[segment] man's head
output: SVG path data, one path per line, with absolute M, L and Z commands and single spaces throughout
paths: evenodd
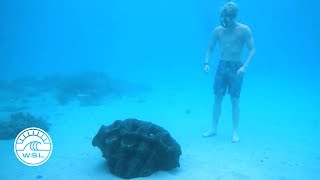
M 238 8 L 237 4 L 231 1 L 227 3 L 221 8 L 220 22 L 222 26 L 226 28 L 231 26 L 234 22 L 238 12 Z

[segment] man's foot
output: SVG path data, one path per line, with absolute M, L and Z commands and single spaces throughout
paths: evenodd
M 203 137 L 209 137 L 217 135 L 216 134 L 216 130 L 211 129 L 209 130 L 208 131 L 203 133 Z
M 232 142 L 234 142 L 235 143 L 240 141 L 240 139 L 237 133 L 235 132 L 234 131 L 232 138 Z

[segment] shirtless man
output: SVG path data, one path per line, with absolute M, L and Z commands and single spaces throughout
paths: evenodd
M 214 103 L 212 124 L 208 131 L 202 134 L 205 137 L 214 136 L 217 132 L 217 127 L 221 111 L 221 104 L 224 96 L 227 90 L 231 98 L 233 127 L 232 134 L 232 141 L 237 142 L 240 140 L 238 134 L 239 108 L 239 100 L 242 84 L 244 74 L 254 54 L 255 50 L 253 38 L 249 27 L 236 21 L 236 18 L 238 10 L 237 4 L 233 2 L 229 2 L 222 6 L 220 20 L 221 26 L 216 27 L 213 32 L 213 36 L 205 58 L 204 67 L 204 72 L 209 72 L 209 61 L 211 53 L 216 44 L 219 43 L 220 53 L 220 61 L 216 72 L 214 84 L 214 90 L 215 98 Z M 246 61 L 243 64 L 241 60 L 243 46 L 246 45 L 249 51 Z

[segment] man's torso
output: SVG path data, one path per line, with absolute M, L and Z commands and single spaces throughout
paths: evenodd
M 226 61 L 241 61 L 242 52 L 243 46 L 245 42 L 245 39 L 246 27 L 248 27 L 242 24 L 238 23 L 233 28 L 229 29 L 224 28 L 220 26 L 219 28 L 218 26 L 218 40 L 221 56 L 221 60 Z

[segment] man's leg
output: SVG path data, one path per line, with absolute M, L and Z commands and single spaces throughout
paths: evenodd
M 215 101 L 213 107 L 213 117 L 211 126 L 207 132 L 203 133 L 203 135 L 204 137 L 208 137 L 216 135 L 217 131 L 217 127 L 221 112 L 221 106 L 223 98 L 223 95 L 215 95 Z
M 237 97 L 231 97 L 232 109 L 232 119 L 233 123 L 232 136 L 232 141 L 234 142 L 238 142 L 240 139 L 238 135 L 238 126 L 240 110 L 239 107 L 239 98 Z
M 232 119 L 233 123 L 232 134 L 232 140 L 233 142 L 237 142 L 240 140 L 238 134 L 238 127 L 240 112 L 239 104 L 239 100 L 241 92 L 242 85 L 243 79 L 243 75 L 238 75 L 237 72 L 242 65 L 242 63 L 240 62 L 234 62 L 234 64 L 232 66 L 232 73 L 231 71 L 229 75 L 230 81 L 228 88 L 228 93 L 229 93 L 231 97 L 232 111 Z

